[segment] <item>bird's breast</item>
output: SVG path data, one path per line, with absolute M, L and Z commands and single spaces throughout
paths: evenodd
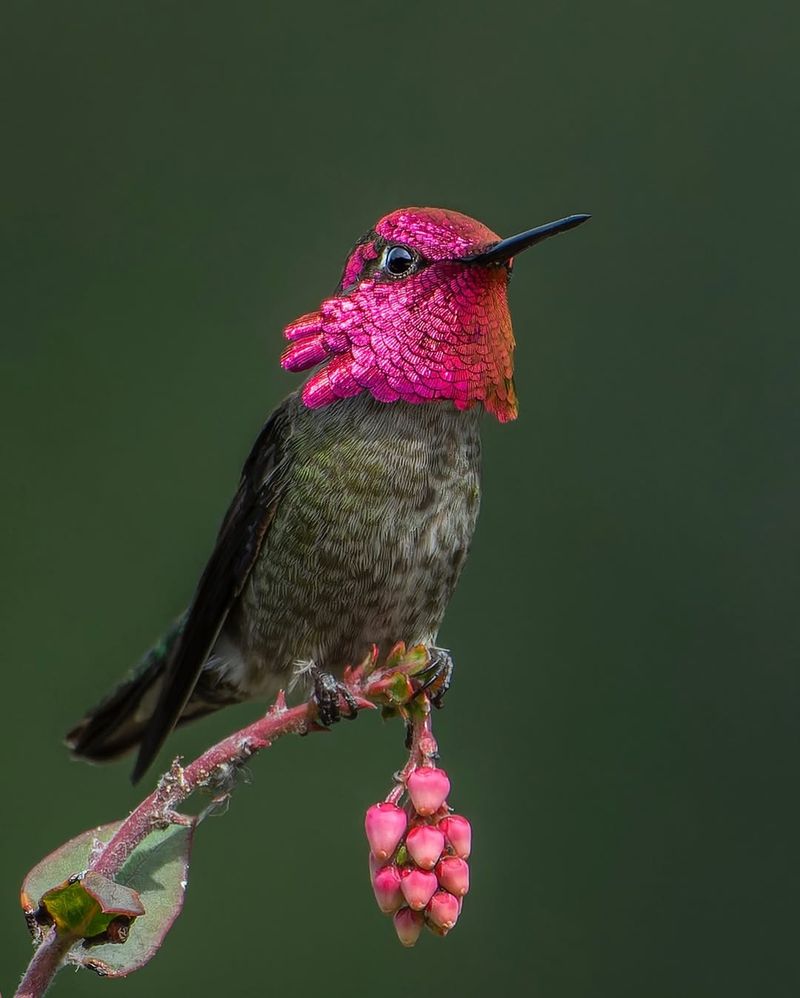
M 297 406 L 288 443 L 286 484 L 277 513 L 231 621 L 254 687 L 272 673 L 290 670 L 295 662 L 309 660 L 335 673 L 362 658 L 374 642 L 384 650 L 397 641 L 429 641 L 435 636 L 464 563 L 478 514 L 480 450 L 477 411 L 458 411 L 448 402 L 419 405 L 378 403 L 366 394 L 317 411 Z

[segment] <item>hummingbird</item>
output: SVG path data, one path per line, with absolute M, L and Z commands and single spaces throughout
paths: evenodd
M 436 646 L 438 631 L 467 557 L 480 504 L 480 419 L 484 412 L 504 423 L 517 417 L 518 405 L 513 376 L 514 339 L 506 293 L 515 257 L 538 242 L 582 224 L 590 215 L 574 214 L 504 239 L 476 220 L 450 209 L 410 207 L 386 215 L 353 246 L 333 295 L 286 327 L 282 367 L 291 372 L 314 370 L 299 390 L 291 393 L 266 420 L 244 464 L 239 483 L 189 607 L 117 688 L 82 718 L 65 739 L 75 757 L 104 762 L 139 746 L 132 778 L 135 783 L 147 770 L 174 727 L 233 703 L 272 699 L 280 689 L 299 684 L 316 700 L 320 722 L 327 725 L 354 711 L 340 680 L 346 666 L 360 662 L 376 647 L 380 656 L 399 642 L 424 646 L 449 665 L 449 654 Z

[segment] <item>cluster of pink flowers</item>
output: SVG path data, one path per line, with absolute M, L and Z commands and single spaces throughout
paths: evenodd
M 396 932 L 402 944 L 409 947 L 415 945 L 424 924 L 437 935 L 446 935 L 455 924 L 460 914 L 463 898 L 469 888 L 469 870 L 467 862 L 471 847 L 471 826 L 465 817 L 451 813 L 446 802 L 451 783 L 444 770 L 424 765 L 411 773 L 406 784 L 409 800 L 405 809 L 389 801 L 373 805 L 366 813 L 365 827 L 370 849 L 370 870 L 375 897 L 380 911 L 392 915 Z

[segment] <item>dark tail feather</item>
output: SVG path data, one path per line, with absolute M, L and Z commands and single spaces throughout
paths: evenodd
M 130 675 L 102 701 L 88 712 L 66 737 L 66 743 L 75 757 L 100 762 L 111 760 L 127 752 L 139 743 L 157 702 L 164 670 L 171 651 L 182 630 L 185 618 L 181 617 L 173 625 L 161 641 L 147 653 Z M 198 716 L 208 710 L 188 710 L 182 720 Z

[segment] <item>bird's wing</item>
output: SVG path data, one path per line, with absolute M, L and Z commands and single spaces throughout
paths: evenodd
M 288 410 L 294 400 L 290 397 L 271 416 L 262 429 L 244 465 L 239 487 L 222 523 L 214 549 L 201 577 L 187 614 L 185 626 L 169 659 L 160 696 L 142 739 L 132 778 L 134 784 L 146 771 L 179 718 L 191 695 L 234 601 L 243 589 L 277 509 L 283 489 L 288 461 L 286 444 L 289 434 L 290 419 Z

